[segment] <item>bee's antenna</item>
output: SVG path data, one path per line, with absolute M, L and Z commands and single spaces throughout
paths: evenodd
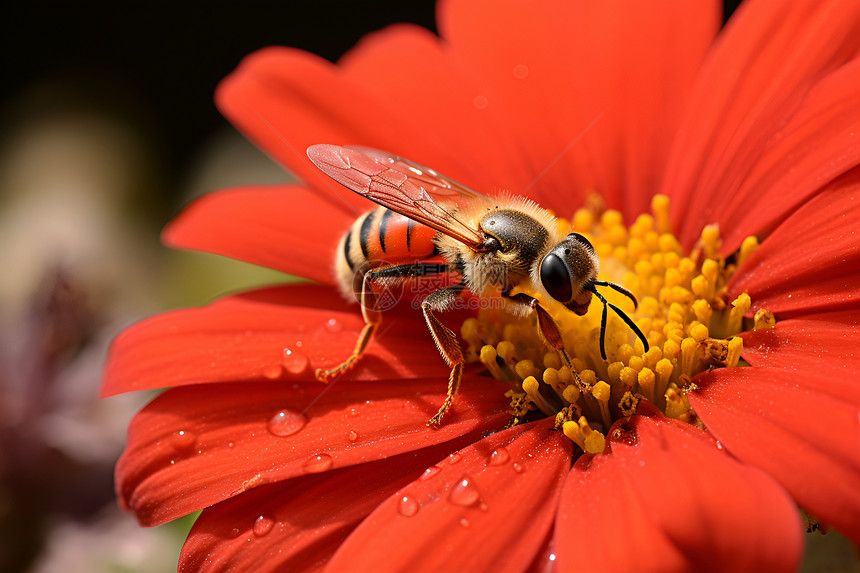
M 607 307 L 611 307 L 614 312 L 630 327 L 642 342 L 646 353 L 649 349 L 649 344 L 645 336 L 640 329 L 627 314 L 615 305 L 609 302 L 596 290 L 596 286 L 606 286 L 623 294 L 632 300 L 634 304 L 634 308 L 638 308 L 638 303 L 634 295 L 628 290 L 615 283 L 594 280 L 584 286 L 585 290 L 592 292 L 603 304 L 603 308 L 601 320 L 600 343 L 601 356 L 605 361 L 607 358 L 605 348 L 605 335 L 607 320 Z
M 628 290 L 620 285 L 611 282 L 594 280 L 593 279 L 592 284 L 598 286 L 604 286 L 609 287 L 618 292 L 626 296 L 633 302 L 635 311 L 638 307 L 638 302 L 636 298 L 633 293 Z M 588 289 L 593 293 L 597 294 L 595 290 Z

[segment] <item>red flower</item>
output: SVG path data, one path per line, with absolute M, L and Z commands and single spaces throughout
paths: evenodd
M 164 233 L 167 244 L 231 256 L 319 281 L 229 296 L 205 308 L 176 311 L 141 322 L 116 339 L 107 368 L 104 394 L 171 386 L 134 418 L 117 474 L 119 496 L 146 526 L 204 509 L 182 551 L 181 570 L 524 570 L 550 566 L 566 570 L 795 570 L 802 553 L 802 525 L 796 506 L 860 544 L 860 243 L 856 234 L 860 221 L 860 4 L 852 2 L 746 2 L 718 36 L 719 10 L 714 2 L 518 2 L 503 0 L 448 0 L 438 8 L 441 39 L 413 26 L 395 26 L 368 37 L 336 66 L 299 51 L 272 47 L 250 56 L 219 88 L 216 101 L 230 120 L 300 177 L 305 185 L 231 189 L 195 201 Z M 662 360 L 616 345 L 617 368 L 589 358 L 593 343 L 575 353 L 598 379 L 632 380 L 646 397 L 630 419 L 615 415 L 599 434 L 568 415 L 561 433 L 550 418 L 508 428 L 508 401 L 496 380 L 468 370 L 453 408 L 437 431 L 426 424 L 444 398 L 448 373 L 417 313 L 405 308 L 385 314 L 386 333 L 376 338 L 355 370 L 336 384 L 317 383 L 314 369 L 332 367 L 349 355 L 363 321 L 358 310 L 337 295 L 331 268 L 338 240 L 369 202 L 326 179 L 304 156 L 306 146 L 323 143 L 366 145 L 396 152 L 484 191 L 506 186 L 575 221 L 624 235 L 597 248 L 624 261 L 669 227 L 662 202 L 655 203 L 655 219 L 642 218 L 658 189 L 671 199 L 671 226 L 681 246 L 661 237 L 657 254 L 625 275 L 663 314 L 645 318 Z M 741 333 L 746 367 L 735 367 L 739 345 L 728 341 L 746 308 L 773 312 L 777 325 Z M 594 210 L 572 213 L 594 191 L 635 226 L 628 232 Z M 720 368 L 690 368 L 693 349 L 710 342 L 729 354 Z M 700 275 L 684 277 L 679 255 L 696 247 L 701 255 Z M 672 276 L 681 290 L 709 303 L 672 306 Z M 562 375 L 546 361 L 544 381 Z M 689 319 L 673 330 L 678 307 Z M 739 310 L 721 309 L 718 301 L 736 301 Z M 718 223 L 722 243 L 706 225 Z

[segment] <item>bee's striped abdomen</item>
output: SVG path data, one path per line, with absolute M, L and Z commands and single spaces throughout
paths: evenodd
M 352 289 L 355 273 L 360 270 L 387 265 L 408 263 L 429 258 L 438 254 L 433 238 L 436 234 L 435 230 L 388 209 L 380 206 L 358 218 L 343 238 L 338 251 L 336 268 L 339 281 L 345 289 Z

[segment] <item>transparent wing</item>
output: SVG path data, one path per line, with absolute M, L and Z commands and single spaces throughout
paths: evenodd
M 473 201 L 489 201 L 486 197 L 462 184 L 439 174 L 433 170 L 386 152 L 363 147 L 344 147 L 326 144 L 318 144 L 307 148 L 307 155 L 317 167 L 338 182 L 359 194 L 383 206 L 443 233 L 475 249 L 484 241 L 482 235 L 478 230 L 459 219 L 456 214 L 457 207 Z

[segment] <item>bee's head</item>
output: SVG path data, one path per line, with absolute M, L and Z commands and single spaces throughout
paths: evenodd
M 591 243 L 580 233 L 571 233 L 549 251 L 540 264 L 539 273 L 541 284 L 551 297 L 578 314 L 584 314 L 590 301 L 591 292 L 585 288 L 595 280 L 599 272 L 599 260 Z

